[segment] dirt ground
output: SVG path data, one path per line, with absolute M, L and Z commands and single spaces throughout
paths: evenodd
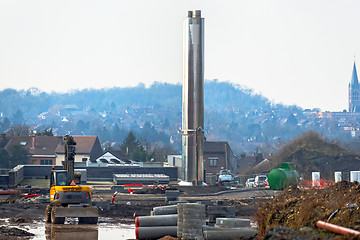
M 330 232 L 316 227 L 316 222 L 320 220 L 355 230 L 360 230 L 360 184 L 343 181 L 327 188 L 323 189 L 300 189 L 296 187 L 291 187 L 284 191 L 272 200 L 261 201 L 259 211 L 255 214 L 259 229 L 259 238 L 270 239 L 296 239 L 331 239 L 360 239 L 360 237 L 348 236 L 337 236 Z
M 154 207 L 165 205 L 165 194 L 118 194 L 115 198 L 115 203 L 110 205 L 110 210 L 100 211 L 100 221 L 113 221 L 119 223 L 125 223 L 130 224 L 134 223 L 134 216 L 148 216 Z M 256 190 L 239 192 L 235 192 L 216 195 L 211 195 L 207 196 L 201 195 L 207 192 L 207 189 L 199 188 L 197 190 L 191 189 L 187 190 L 182 190 L 182 194 L 179 200 L 194 202 L 211 202 L 215 203 L 220 200 L 229 206 L 235 206 L 236 210 L 236 216 L 254 220 L 255 213 L 258 209 L 260 199 L 269 198 L 273 198 L 274 192 L 266 190 Z M 45 217 L 44 213 L 47 203 L 33 203 L 30 201 L 27 203 L 19 203 L 22 202 L 18 200 L 11 203 L 0 203 L 0 225 L 8 225 L 3 219 L 7 219 L 11 224 L 26 224 L 37 220 L 42 221 Z M 10 240 L 17 239 L 20 235 L 22 239 L 30 239 L 28 233 L 20 229 L 3 226 L 5 227 L 0 228 L 0 240 L 5 239 Z M 113 194 L 109 192 L 105 193 L 94 193 L 94 201 L 106 201 L 110 202 Z M 209 194 L 217 193 L 223 189 L 211 189 Z
M 360 231 L 360 184 L 347 182 L 344 181 L 323 189 L 302 189 L 295 187 L 291 187 L 281 192 L 267 189 L 241 189 L 222 193 L 217 189 L 211 189 L 208 195 L 204 195 L 206 188 L 179 189 L 182 193 L 178 200 L 192 202 L 201 202 L 209 204 L 216 204 L 220 201 L 227 206 L 235 206 L 236 212 L 236 217 L 247 218 L 259 228 L 257 239 L 360 239 L 360 237 L 337 235 L 328 231 L 318 229 L 315 224 L 319 220 Z M 114 204 L 110 204 L 110 210 L 100 211 L 100 221 L 113 221 L 119 223 L 134 224 L 134 216 L 148 216 L 153 207 L 165 205 L 165 194 L 136 194 L 122 193 L 116 195 Z M 0 235 L 0 240 L 5 239 L 9 240 L 18 239 L 31 239 L 30 235 L 20 229 L 7 227 L 7 221 L 18 225 L 29 223 L 35 220 L 43 221 L 46 203 L 21 203 L 20 200 L 13 203 L 0 203 L 0 210 Z M 94 192 L 94 201 L 111 201 L 113 193 L 109 192 Z M 166 237 L 163 240 L 169 240 L 174 238 Z
M 10 227 L 0 226 L 0 231 L 1 235 L 0 236 L 0 240 L 5 240 L 20 239 L 18 238 L 25 239 L 30 239 L 31 236 L 34 236 L 34 234 L 28 232 L 18 228 Z

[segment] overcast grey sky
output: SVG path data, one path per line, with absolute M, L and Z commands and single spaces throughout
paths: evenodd
M 236 83 L 262 94 L 276 103 L 295 104 L 304 108 L 313 108 L 318 107 L 323 110 L 340 111 L 347 108 L 348 86 L 351 77 L 354 55 L 358 56 L 357 64 L 360 68 L 360 1 L 352 0 L 285 0 L 281 1 L 263 0 L 244 1 L 240 0 L 130 0 L 126 1 L 118 0 L 95 1 L 1 0 L 0 5 L 0 68 L 1 90 L 5 88 L 24 89 L 35 87 L 45 91 L 65 91 L 72 89 L 136 86 L 141 82 L 149 86 L 155 81 L 173 83 L 182 83 L 182 24 L 188 10 L 200 9 L 205 20 L 205 78 Z

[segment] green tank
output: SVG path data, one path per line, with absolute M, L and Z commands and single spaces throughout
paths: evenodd
M 282 190 L 292 185 L 298 185 L 299 183 L 300 178 L 298 173 L 293 167 L 292 163 L 282 163 L 281 168 L 274 169 L 269 172 L 268 177 L 268 182 L 271 189 L 276 190 Z

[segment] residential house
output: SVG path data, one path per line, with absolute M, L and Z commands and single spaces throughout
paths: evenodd
M 251 168 L 255 166 L 258 162 L 257 163 L 257 158 L 254 153 L 253 155 L 249 156 L 243 155 L 245 156 L 241 156 L 238 160 L 238 163 L 237 163 L 239 171 L 241 172 L 249 168 Z M 261 161 L 263 160 L 262 158 Z
M 28 158 L 28 164 L 37 165 L 55 165 L 56 156 L 55 152 L 57 145 L 57 138 L 52 136 L 7 136 L 3 133 L 1 136 L 1 144 L 4 149 L 8 150 L 14 145 L 19 145 L 24 147 L 29 153 Z
M 94 160 L 103 153 L 100 142 L 97 136 L 73 136 L 73 138 L 76 143 L 76 147 L 75 164 L 79 164 L 80 163 L 85 165 L 88 160 L 92 161 Z M 64 137 L 58 137 L 58 144 L 56 150 L 56 165 L 61 165 L 65 158 L 65 148 L 64 150 L 65 142 L 63 138 Z
M 100 166 L 104 167 L 110 165 L 115 165 L 120 166 L 118 165 L 129 166 L 143 166 L 141 162 L 136 161 L 132 160 L 129 159 L 118 151 L 108 151 L 93 160 L 88 160 L 86 164 L 86 166 Z
M 61 165 L 65 158 L 64 154 L 65 150 L 64 147 L 65 143 L 62 136 L 6 136 L 6 134 L 2 134 L 0 141 L 0 147 L 8 150 L 14 145 L 19 145 L 24 147 L 29 153 L 28 158 L 28 164 L 33 165 Z M 94 159 L 102 154 L 102 149 L 98 137 L 94 136 L 75 136 L 74 139 L 77 144 L 76 149 L 75 162 L 85 162 Z

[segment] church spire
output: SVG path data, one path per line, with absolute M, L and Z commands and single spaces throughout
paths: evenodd
M 354 60 L 353 72 L 352 73 L 351 82 L 351 86 L 354 87 L 355 87 L 359 86 L 357 73 L 356 69 L 355 62 Z

